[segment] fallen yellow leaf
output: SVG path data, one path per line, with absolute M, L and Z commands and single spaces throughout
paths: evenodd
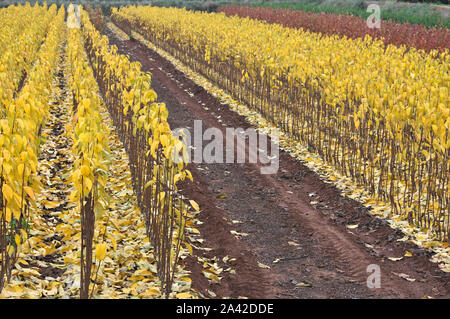
M 188 293 L 177 293 L 176 296 L 176 298 L 181 299 L 187 299 L 192 297 L 192 295 Z
M 197 211 L 201 210 L 199 208 L 199 206 L 195 201 L 191 200 L 189 201 L 192 207 Z

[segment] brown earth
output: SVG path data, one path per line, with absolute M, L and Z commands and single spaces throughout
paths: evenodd
M 218 297 L 279 298 L 422 298 L 426 296 L 441 298 L 450 298 L 450 274 L 442 272 L 437 265 L 429 261 L 431 253 L 411 243 L 396 241 L 404 235 L 393 229 L 384 221 L 371 216 L 361 204 L 341 196 L 335 187 L 322 181 L 316 174 L 286 153 L 280 152 L 279 171 L 272 175 L 260 175 L 261 164 L 189 164 L 195 182 L 183 184 L 183 192 L 188 198 L 197 201 L 202 211 L 198 219 L 204 223 L 198 226 L 206 247 L 211 247 L 212 251 L 195 250 L 195 256 L 218 257 L 220 266 L 226 268 L 231 265 L 236 271 L 235 275 L 225 272 L 220 284 L 212 284 L 201 274 L 202 266 L 195 257 L 186 260 L 186 267 L 192 271 L 193 287 L 208 297 L 207 290 L 213 291 Z M 194 120 L 203 120 L 203 129 L 214 127 L 224 132 L 226 127 L 247 129 L 249 125 L 244 118 L 236 114 L 203 89 L 195 84 L 169 62 L 150 49 L 135 40 L 121 41 L 108 29 L 104 31 L 109 37 L 111 43 L 117 45 L 120 53 L 129 55 L 132 60 L 141 62 L 144 71 L 152 72 L 152 86 L 158 95 L 158 100 L 165 102 L 169 110 L 169 120 L 172 128 L 188 128 L 192 133 Z M 381 289 L 367 288 L 367 267 L 372 264 L 380 265 L 381 273 Z M 398 261 L 391 261 L 387 257 L 402 257 L 407 250 L 414 255 Z M 237 259 L 232 262 L 221 262 L 224 256 Z M 350 230 L 348 224 L 359 224 L 358 228 Z M 229 231 L 248 234 L 248 236 L 234 235 Z M 410 280 L 401 278 L 406 274 Z

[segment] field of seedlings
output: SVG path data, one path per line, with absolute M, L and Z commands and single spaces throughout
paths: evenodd
M 360 17 L 230 5 L 212 13 L 175 8 L 136 6 L 112 8 L 109 14 L 93 6 L 28 4 L 0 8 L 0 298 L 80 298 L 84 299 L 165 298 L 189 299 L 220 298 L 450 298 L 450 53 L 448 29 L 382 21 L 381 29 L 370 29 Z

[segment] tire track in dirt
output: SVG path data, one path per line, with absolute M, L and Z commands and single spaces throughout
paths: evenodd
M 439 270 L 437 266 L 429 261 L 429 253 L 408 242 L 397 241 L 404 236 L 389 227 L 387 223 L 369 215 L 367 209 L 358 203 L 340 196 L 336 188 L 321 181 L 319 177 L 286 153 L 280 152 L 280 170 L 275 175 L 260 175 L 260 166 L 253 164 L 190 164 L 195 183 L 184 185 L 184 193 L 199 203 L 203 213 L 198 216 L 203 223 L 199 228 L 208 246 L 214 249 L 206 254 L 222 258 L 228 256 L 238 258 L 235 262 L 236 275 L 225 275 L 220 285 L 211 287 L 198 273 L 201 267 L 192 260 L 188 265 L 192 271 L 193 286 L 201 291 L 207 289 L 212 290 L 219 296 L 266 298 L 420 298 L 424 296 L 449 297 L 449 275 Z M 245 129 L 249 127 L 244 118 L 231 111 L 203 89 L 188 79 L 171 64 L 153 51 L 136 41 L 120 41 L 112 32 L 105 30 L 112 44 L 116 44 L 121 52 L 142 63 L 143 69 L 152 73 L 152 85 L 160 100 L 167 104 L 172 128 L 187 127 L 192 131 L 194 119 L 202 119 L 204 128 L 216 127 L 223 131 L 228 127 Z M 367 268 L 371 263 L 381 266 L 381 289 L 368 289 L 366 283 L 368 275 Z M 413 256 L 394 262 L 387 258 L 403 256 L 406 250 L 414 252 Z M 250 235 L 233 237 L 231 230 Z M 399 274 L 406 274 L 416 281 L 411 281 L 401 278 Z M 359 228 L 350 230 L 345 226 L 358 223 Z M 261 268 L 258 263 L 270 266 L 270 270 Z M 218 198 L 222 194 L 226 194 L 226 198 Z

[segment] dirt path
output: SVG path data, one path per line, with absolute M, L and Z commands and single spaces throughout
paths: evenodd
M 182 191 L 190 198 L 198 202 L 203 212 L 198 217 L 204 223 L 198 227 L 211 252 L 195 251 L 199 255 L 236 258 L 231 264 L 236 270 L 236 275 L 225 274 L 220 284 L 210 285 L 200 272 L 203 267 L 193 258 L 187 261 L 187 266 L 192 272 L 193 287 L 204 293 L 208 288 L 219 297 L 280 298 L 420 298 L 427 296 L 446 298 L 450 297 L 449 276 L 428 260 L 430 254 L 410 243 L 396 240 L 404 236 L 389 227 L 387 223 L 370 216 L 365 208 L 356 202 L 342 197 L 334 187 L 321 181 L 317 175 L 285 153 L 281 152 L 279 173 L 272 175 L 261 175 L 259 166 L 255 164 L 190 164 L 195 183 L 186 185 Z M 144 70 L 152 72 L 152 86 L 158 94 L 159 99 L 168 105 L 171 128 L 187 127 L 192 130 L 194 120 L 202 119 L 203 129 L 214 126 L 224 132 L 226 127 L 245 129 L 249 127 L 244 118 L 231 111 L 203 89 L 188 79 L 171 64 L 156 53 L 135 40 L 122 41 L 106 28 L 111 43 L 118 46 L 120 53 L 130 55 L 131 59 L 141 62 Z M 372 264 L 380 265 L 381 271 L 381 289 L 367 289 L 367 267 Z M 387 257 L 402 257 L 407 250 L 414 255 L 398 261 L 391 261 Z M 359 224 L 357 229 L 347 229 L 348 224 Z M 230 231 L 249 234 L 245 236 L 234 236 Z

